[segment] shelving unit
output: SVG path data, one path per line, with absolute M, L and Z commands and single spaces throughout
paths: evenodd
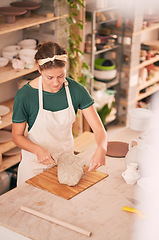
M 151 95 L 159 90 L 159 85 L 157 84 L 159 81 L 159 77 L 157 76 L 150 79 L 142 83 L 139 80 L 139 71 L 143 68 L 154 63 L 154 62 L 159 61 L 159 55 L 152 57 L 148 60 L 146 60 L 140 63 L 140 57 L 141 43 L 142 45 L 141 38 L 142 34 L 147 33 L 159 28 L 159 23 L 154 23 L 147 27 L 143 29 L 143 14 L 142 10 L 140 6 L 140 2 L 136 2 L 135 4 L 133 15 L 131 18 L 132 26 L 128 28 L 126 24 L 124 28 L 123 39 L 129 37 L 130 39 L 130 44 L 126 43 L 123 44 L 123 55 L 127 57 L 128 59 L 127 63 L 125 62 L 122 67 L 122 75 L 120 84 L 121 94 L 120 102 L 119 121 L 125 125 L 129 124 L 128 123 L 128 113 L 131 108 L 136 108 L 139 101 Z M 146 89 L 144 93 L 139 91 Z M 122 34 L 120 29 L 119 33 Z M 128 17 L 127 20 L 128 22 Z
M 61 18 L 65 18 L 68 16 L 66 15 L 55 17 L 45 17 L 44 15 L 36 14 L 32 13 L 32 16 L 30 18 L 18 17 L 16 18 L 16 22 L 12 24 L 5 23 L 4 17 L 1 17 L 0 20 L 0 35 L 12 32 L 19 30 L 20 30 L 31 27 L 41 24 L 47 23 L 53 21 L 59 20 Z
M 96 24 L 100 24 L 109 22 L 109 19 L 108 21 L 96 22 L 96 13 L 100 12 L 111 11 L 117 9 L 117 7 L 111 7 L 100 9 L 96 9 L 96 7 L 92 4 L 86 6 L 86 11 L 91 13 L 92 17 L 91 24 L 92 22 L 91 27 L 92 42 L 91 51 L 91 67 L 90 65 L 91 72 L 94 76 L 94 67 L 95 55 L 98 55 L 102 53 L 116 49 L 119 46 L 115 46 L 107 48 L 100 50 L 98 50 L 94 51 L 95 47 L 95 36 L 97 32 Z M 91 93 L 93 93 L 93 81 L 91 81 Z M 114 19 L 110 21 L 116 21 L 116 19 Z
M 90 65 L 90 70 L 93 76 L 94 74 L 94 62 L 96 57 L 109 51 L 115 51 L 117 50 L 119 46 L 118 45 L 110 46 L 100 50 L 95 50 L 96 48 L 95 40 L 97 32 L 97 25 L 105 24 L 117 21 L 117 19 L 116 17 L 112 19 L 103 21 L 97 21 L 96 14 L 100 12 L 102 13 L 112 11 L 118 10 L 116 9 L 119 7 L 115 6 L 110 7 L 99 9 L 98 9 L 92 4 L 86 6 L 86 11 L 90 13 L 91 15 L 91 47 L 90 60 L 91 58 Z M 106 80 L 100 80 L 95 78 L 90 80 L 90 93 L 93 94 L 94 90 L 94 81 L 105 83 L 105 88 L 107 89 L 118 85 L 119 83 L 119 76 L 117 73 L 117 75 L 114 79 Z M 116 115 L 115 118 L 112 119 L 112 118 L 105 122 L 105 124 L 110 123 L 110 122 L 115 120 L 116 119 Z M 117 112 L 116 110 L 116 114 L 117 116 Z
M 12 24 L 5 23 L 5 19 L 4 17 L 0 17 L 0 35 L 13 32 L 16 31 L 21 30 L 46 23 L 59 20 L 67 17 L 67 14 L 61 16 L 51 17 L 47 17 L 43 15 L 39 14 L 36 14 L 32 13 L 32 16 L 29 18 L 20 17 L 16 17 L 16 22 Z M 9 63 L 6 67 L 0 68 L 0 84 L 5 83 L 12 80 L 17 78 L 22 77 L 30 73 L 37 71 L 37 70 L 36 66 L 30 69 L 26 69 L 19 71 L 15 71 Z M 3 105 L 10 107 L 10 112 L 6 115 L 1 117 L 2 122 L 0 125 L 0 129 L 2 129 L 11 125 L 12 123 L 13 102 L 14 100 L 12 99 L 8 101 L 0 104 Z M 8 157 L 3 157 L 2 161 L 2 165 L 0 167 L 0 172 L 1 172 L 19 163 L 20 159 L 20 154 L 17 155 Z M 0 145 L 0 154 L 2 154 L 7 151 L 14 148 L 15 144 L 11 141 L 1 144 Z

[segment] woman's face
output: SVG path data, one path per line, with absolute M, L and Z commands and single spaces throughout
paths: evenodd
M 45 69 L 42 71 L 40 71 L 43 81 L 43 90 L 48 91 L 54 93 L 58 92 L 62 87 L 66 76 L 66 68 L 65 66 L 63 67 L 53 68 L 49 69 Z

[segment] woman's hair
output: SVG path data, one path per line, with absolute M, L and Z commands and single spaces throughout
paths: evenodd
M 38 64 L 38 60 L 49 58 L 51 58 L 55 56 L 56 55 L 60 55 L 67 54 L 67 51 L 62 47 L 58 44 L 54 42 L 50 41 L 46 41 L 48 42 L 44 42 L 37 45 L 37 51 L 35 55 L 35 59 L 37 64 Z M 66 65 L 66 61 L 59 60 L 55 59 L 54 61 L 49 61 L 43 64 L 44 65 L 39 65 L 41 71 L 45 69 L 47 69 L 59 67 L 64 67 Z

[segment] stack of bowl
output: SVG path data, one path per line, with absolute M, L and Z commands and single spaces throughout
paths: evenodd
M 35 39 L 25 39 L 21 41 L 17 44 L 21 47 L 21 50 L 19 52 L 19 56 L 20 60 L 24 61 L 26 65 L 24 66 L 27 68 L 33 68 L 35 62 L 34 57 L 36 53 L 35 47 L 36 49 L 36 43 L 37 43 Z
M 94 72 L 95 80 L 99 80 L 109 82 L 107 81 L 112 81 L 116 76 L 117 75 L 117 71 L 115 63 L 111 60 L 106 59 L 102 58 L 100 58 L 95 60 L 95 63 L 94 68 L 95 66 Z
M 2 56 L 9 59 L 11 62 L 12 60 L 12 59 L 17 57 L 20 49 L 20 46 L 16 45 L 11 45 L 4 47 L 2 50 Z

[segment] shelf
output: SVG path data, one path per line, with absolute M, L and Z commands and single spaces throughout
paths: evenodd
M 16 146 L 12 141 L 8 141 L 10 142 L 2 143 L 0 145 L 0 154 L 2 154 L 16 147 Z
M 159 55 L 155 55 L 157 56 L 150 58 L 152 59 L 146 60 L 138 65 L 132 68 L 126 68 L 124 67 L 121 69 L 129 71 L 132 70 L 130 71 L 137 70 L 138 70 L 147 66 L 157 61 L 159 61 Z
M 140 34 L 154 30 L 158 29 L 159 27 L 159 23 L 153 23 L 155 24 L 151 24 L 150 26 L 143 29 L 139 31 L 133 33 L 132 35 L 136 35 Z
M 2 124 L 1 122 L 0 125 L 0 129 L 10 126 L 12 124 L 12 120 L 13 106 L 13 101 L 15 100 L 11 99 L 13 100 L 10 100 L 6 102 L 0 103 L 0 105 L 4 105 L 10 108 L 10 112 L 4 116 L 1 117 Z
M 63 18 L 67 17 L 67 14 L 59 17 L 45 17 L 44 15 L 34 14 L 32 12 L 32 16 L 31 17 L 26 19 L 25 17 L 16 17 L 16 22 L 12 24 L 5 23 L 5 19 L 4 17 L 0 17 L 0 35 L 3 34 L 9 33 L 15 31 L 24 29 L 30 27 L 40 24 L 46 23 L 57 20 L 61 18 Z
M 157 84 L 153 86 L 148 88 L 145 93 L 140 93 L 137 99 L 137 101 L 139 101 L 149 96 L 158 91 L 159 91 L 159 84 Z
M 148 80 L 144 83 L 139 85 L 138 90 L 139 91 L 140 91 L 145 88 L 146 88 L 158 82 L 159 81 L 159 77 L 155 78 L 155 77 L 150 80 Z
M 18 71 L 17 71 L 12 67 L 11 63 L 6 66 L 1 68 L 0 69 L 0 84 L 22 76 L 26 75 L 35 71 L 37 71 L 37 67 L 35 65 L 34 68 L 29 69 L 25 69 Z
M 127 32 L 129 31 L 125 32 L 127 31 L 124 32 L 124 36 L 129 37 L 130 37 L 142 34 L 143 33 L 144 33 L 155 30 L 159 28 L 159 23 L 153 23 L 155 24 L 151 24 L 151 26 L 145 28 L 135 32 Z M 115 33 L 122 34 L 122 31 L 119 29 L 115 28 L 113 29 L 117 32 Z
M 2 161 L 2 165 L 0 167 L 0 172 L 2 172 L 15 165 L 19 163 L 20 161 L 21 155 L 19 154 L 16 155 L 8 157 L 3 157 Z
M 105 52 L 110 51 L 114 49 L 118 48 L 118 45 L 115 45 L 115 46 L 107 48 L 101 50 L 97 50 L 95 53 L 95 55 L 97 55 Z

